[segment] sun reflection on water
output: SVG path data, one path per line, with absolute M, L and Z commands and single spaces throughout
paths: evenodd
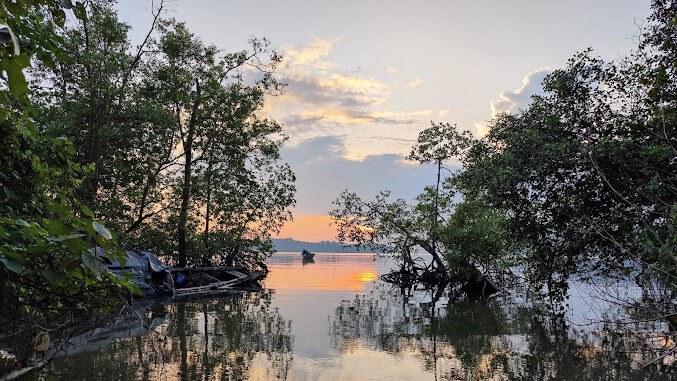
M 304 265 L 300 259 L 296 260 L 269 264 L 270 272 L 265 281 L 265 286 L 277 290 L 340 290 L 363 291 L 367 284 L 378 279 L 379 272 L 371 259 L 373 255 L 350 255 L 354 257 L 362 257 L 363 261 L 353 261 L 348 265 L 339 265 L 334 261 L 325 259 L 325 254 L 318 254 L 315 258 L 315 263 Z

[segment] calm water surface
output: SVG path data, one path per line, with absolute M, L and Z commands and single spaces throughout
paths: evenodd
M 444 296 L 432 304 L 432 295 L 424 290 L 402 291 L 378 280 L 393 264 L 368 254 L 316 254 L 315 263 L 302 264 L 299 253 L 280 253 L 269 260 L 270 273 L 264 283 L 265 291 L 187 303 L 146 303 L 112 324 L 78 338 L 66 348 L 67 356 L 57 358 L 40 375 L 34 374 L 30 378 L 138 380 L 500 380 L 508 379 L 615 380 L 650 380 L 669 379 L 667 375 L 656 373 L 654 368 L 642 369 L 638 366 L 644 359 L 635 354 L 610 356 L 608 340 L 594 335 L 594 329 L 576 330 L 551 324 L 530 308 L 500 299 L 487 303 L 447 303 Z M 572 319 L 586 319 L 592 311 L 585 308 L 585 298 L 573 299 Z

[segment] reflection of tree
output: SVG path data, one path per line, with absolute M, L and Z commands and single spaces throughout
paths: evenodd
M 251 293 L 195 303 L 165 305 L 161 311 L 147 312 L 167 314 L 170 318 L 148 335 L 120 340 L 96 352 L 81 353 L 68 358 L 55 361 L 53 368 L 58 370 L 58 377 L 65 379 L 77 378 L 98 379 L 138 379 L 149 380 L 161 378 L 173 379 L 178 375 L 181 380 L 237 380 L 246 379 L 257 361 L 261 362 L 268 379 L 285 379 L 291 366 L 292 350 L 291 322 L 284 319 L 277 310 L 271 307 L 271 291 L 259 293 Z
M 361 344 L 392 353 L 411 352 L 419 357 L 426 370 L 433 372 L 438 379 L 484 379 L 502 375 L 509 379 L 540 380 L 547 379 L 570 380 L 574 379 L 599 380 L 654 380 L 669 379 L 672 375 L 659 372 L 657 368 L 641 368 L 638 364 L 651 354 L 638 352 L 628 353 L 631 343 L 610 335 L 608 330 L 592 331 L 575 331 L 561 320 L 546 318 L 536 308 L 518 306 L 499 299 L 486 303 L 454 302 L 443 308 L 429 292 L 409 297 L 397 288 L 380 283 L 371 293 L 343 301 L 336 309 L 330 323 L 332 346 L 342 352 L 349 351 Z
M 292 348 L 291 323 L 280 316 L 277 310 L 271 308 L 271 291 L 267 291 L 255 294 L 246 294 L 240 298 L 232 298 L 226 303 L 220 303 L 204 304 L 209 309 L 214 318 L 209 330 L 211 337 L 211 356 L 205 363 L 207 368 L 215 369 L 221 367 L 223 376 L 229 379 L 241 379 L 245 377 L 254 358 L 257 353 L 265 354 L 268 364 L 269 377 L 285 379 L 291 364 L 292 356 L 291 352 Z

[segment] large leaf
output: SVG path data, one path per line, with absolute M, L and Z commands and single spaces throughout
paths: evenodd
M 42 275 L 51 282 L 55 283 L 64 279 L 65 279 L 65 275 L 61 272 L 56 272 L 49 268 L 45 268 L 42 272 Z
M 83 3 L 79 2 L 77 2 L 75 7 L 73 9 L 75 16 L 79 19 L 83 21 L 87 21 L 88 17 L 87 14 L 86 9 Z
M 7 60 L 3 60 L 3 64 L 1 69 L 5 70 L 7 74 L 7 79 L 10 91 L 16 96 L 22 96 L 28 92 L 28 84 L 23 73 L 23 68 L 27 66 L 26 62 L 28 58 L 24 56 L 15 56 Z
M 10 258 L 5 257 L 1 257 L 3 258 L 0 258 L 0 261 L 3 262 L 8 269 L 18 274 L 20 274 L 23 269 L 22 265 L 16 261 Z
M 92 218 L 94 218 L 95 217 L 93 212 L 86 206 L 85 205 L 81 205 L 81 209 L 84 214 Z
M 65 235 L 69 233 L 71 229 L 64 224 L 60 221 L 56 220 L 44 219 L 44 225 L 49 233 L 55 236 Z
M 98 233 L 103 237 L 108 240 L 112 240 L 112 235 L 109 230 L 98 222 L 93 220 L 92 225 L 93 227 L 96 231 Z
M 107 271 L 107 266 L 105 262 L 99 258 L 90 253 L 86 253 L 81 256 L 84 265 L 89 269 L 99 278 L 102 273 Z

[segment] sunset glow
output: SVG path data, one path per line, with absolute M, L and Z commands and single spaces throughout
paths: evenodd
M 266 286 L 278 291 L 289 290 L 348 290 L 359 291 L 365 289 L 366 284 L 377 279 L 379 274 L 374 266 L 369 263 L 357 266 L 345 267 L 338 267 L 327 264 L 323 264 L 323 266 L 301 266 L 300 262 L 290 265 L 280 265 L 274 264 L 270 265 L 271 271 L 266 280 Z M 373 254 L 363 254 L 358 256 L 370 259 Z M 283 267 L 283 271 L 275 271 L 278 267 Z
M 318 242 L 319 241 L 330 241 L 336 239 L 336 227 L 333 223 L 332 219 L 329 216 L 315 215 L 309 216 L 300 216 L 294 217 L 294 221 L 286 224 L 277 236 L 276 238 L 293 238 L 297 240 L 304 241 Z

